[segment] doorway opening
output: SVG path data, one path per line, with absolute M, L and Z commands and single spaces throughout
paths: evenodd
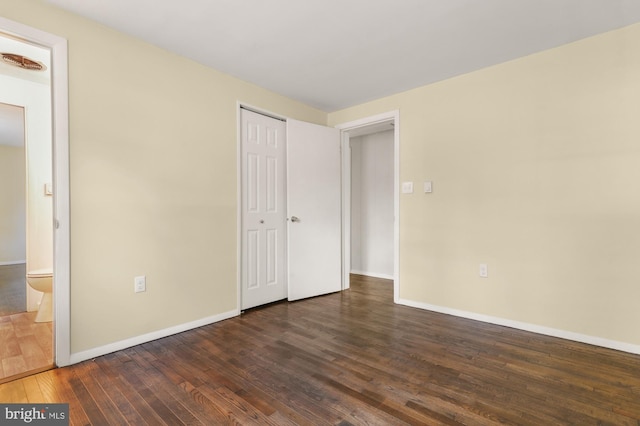
M 2 63 L 0 69 L 1 101 L 0 108 L 0 196 L 3 201 L 0 211 L 0 297 L 3 301 L 0 320 L 2 325 L 0 360 L 0 382 L 49 369 L 53 366 L 53 340 L 51 291 L 53 260 L 53 206 L 51 193 L 52 179 L 51 124 L 51 84 L 50 73 L 45 64 L 50 62 L 48 49 L 2 36 L 0 46 L 4 57 L 27 57 L 27 61 L 41 64 L 41 69 L 22 68 L 11 63 Z M 37 270 L 40 278 L 34 278 Z
M 399 111 L 393 111 L 336 126 L 342 130 L 343 222 L 343 288 L 348 288 L 352 274 L 380 279 L 388 279 L 393 281 L 395 303 L 399 298 L 399 197 L 398 193 L 399 177 Z
M 70 364 L 70 336 L 69 277 L 70 271 L 69 208 L 68 118 L 67 43 L 65 39 L 0 17 L 0 40 L 3 44 L 3 51 L 22 55 L 23 49 L 27 50 L 27 56 L 46 66 L 48 81 L 43 81 L 43 74 L 24 74 L 32 71 L 3 64 L 0 68 L 0 102 L 23 107 L 26 138 L 26 185 L 27 209 L 25 271 L 47 269 L 52 270 L 53 286 L 52 320 L 49 324 L 53 337 L 50 349 L 51 364 L 43 369 L 56 365 L 63 366 Z M 34 291 L 32 298 L 27 287 L 26 303 L 28 310 L 39 306 L 41 292 Z M 29 170 L 44 170 L 43 176 L 29 176 Z M 48 213 L 39 205 L 48 203 L 50 207 Z M 36 373 L 37 369 L 26 371 L 21 375 Z M 39 211 L 34 216 L 30 210 Z M 42 95 L 32 96 L 36 91 Z M 15 82 L 25 81 L 24 85 Z M 19 372 L 12 377 L 20 376 Z

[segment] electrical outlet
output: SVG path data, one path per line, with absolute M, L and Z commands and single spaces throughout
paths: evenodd
M 134 291 L 135 293 L 144 292 L 146 291 L 146 277 L 144 276 L 139 276 L 134 278 Z
M 486 264 L 480 264 L 479 267 L 479 276 L 483 278 L 488 278 L 488 265 Z

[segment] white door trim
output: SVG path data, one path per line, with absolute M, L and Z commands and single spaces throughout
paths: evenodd
M 342 172 L 343 180 L 342 187 L 343 207 L 342 211 L 343 237 L 343 289 L 349 288 L 349 276 L 351 264 L 350 260 L 351 248 L 351 178 L 351 154 L 349 146 L 349 137 L 348 132 L 362 127 L 387 121 L 393 121 L 394 125 L 394 238 L 394 273 L 393 277 L 394 287 L 394 302 L 399 303 L 399 288 L 400 284 L 399 275 L 399 175 L 399 151 L 400 141 L 399 130 L 400 126 L 399 119 L 399 110 L 395 110 L 337 125 L 335 127 L 341 130 L 342 156 Z
M 69 175 L 69 141 L 67 39 L 0 17 L 0 32 L 28 42 L 38 44 L 51 50 L 52 103 L 53 179 L 55 188 L 53 198 L 54 242 L 54 272 L 55 276 L 54 297 L 54 362 L 58 367 L 70 365 L 70 238 Z

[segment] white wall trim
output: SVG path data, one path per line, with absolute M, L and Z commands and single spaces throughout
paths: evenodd
M 240 314 L 239 310 L 234 310 L 224 313 L 183 324 L 175 326 L 112 343 L 103 346 L 80 352 L 71 354 L 70 361 L 71 365 L 77 363 L 142 344 L 155 340 L 211 324 L 237 316 Z
M 243 204 L 242 195 L 242 186 L 243 182 L 242 177 L 242 173 L 243 169 L 242 164 L 242 115 L 241 111 L 243 104 L 238 101 L 236 107 L 237 134 L 236 137 L 237 158 L 236 171 L 237 196 L 236 209 L 236 263 L 237 297 L 236 305 L 238 310 L 241 310 L 242 302 L 241 303 L 242 291 L 242 246 L 243 242 L 242 237 L 242 208 Z
M 16 260 L 12 261 L 8 261 L 0 262 L 0 266 L 6 266 L 13 265 L 26 264 L 26 260 Z
M 54 363 L 59 366 L 69 365 L 70 359 L 70 253 L 69 160 L 69 123 L 68 100 L 68 64 L 67 39 L 0 17 L 0 32 L 24 41 L 37 44 L 50 49 L 51 53 L 52 101 L 53 179 L 55 188 L 53 197 L 54 233 L 54 277 L 55 281 L 54 296 Z
M 394 125 L 394 239 L 394 274 L 392 278 L 394 282 L 394 302 L 399 304 L 400 284 L 399 264 L 400 260 L 400 233 L 399 229 L 400 213 L 400 198 L 399 194 L 400 170 L 400 110 L 391 111 L 336 125 L 335 128 L 342 130 L 341 144 L 342 142 L 343 168 L 342 172 L 343 180 L 343 258 L 344 276 L 343 281 L 348 284 L 348 272 L 351 268 L 350 259 L 350 187 L 350 170 L 351 164 L 350 157 L 350 150 L 348 145 L 349 137 L 345 134 L 349 131 L 366 126 L 387 121 L 393 121 Z
M 507 327 L 539 334 L 578 342 L 602 347 L 640 355 L 640 345 L 636 345 L 624 342 L 616 341 L 588 335 L 527 323 L 460 310 L 403 299 L 399 299 L 398 303 L 407 306 L 454 316 Z
M 350 288 L 351 256 L 351 234 L 352 230 L 351 223 L 351 196 L 351 178 L 352 156 L 350 141 L 350 137 L 348 131 L 341 131 L 341 150 L 342 162 L 341 166 L 342 174 L 342 237 L 341 252 L 342 258 L 342 290 Z
M 393 280 L 395 276 L 386 274 L 381 274 L 370 272 L 354 270 L 351 270 L 351 274 L 355 274 L 360 275 L 376 278 L 386 279 Z

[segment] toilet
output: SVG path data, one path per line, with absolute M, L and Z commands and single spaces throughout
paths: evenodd
M 52 322 L 52 309 L 53 271 L 50 267 L 49 269 L 42 269 L 29 271 L 26 276 L 28 284 L 35 290 L 43 293 L 43 294 L 35 321 L 36 322 Z

